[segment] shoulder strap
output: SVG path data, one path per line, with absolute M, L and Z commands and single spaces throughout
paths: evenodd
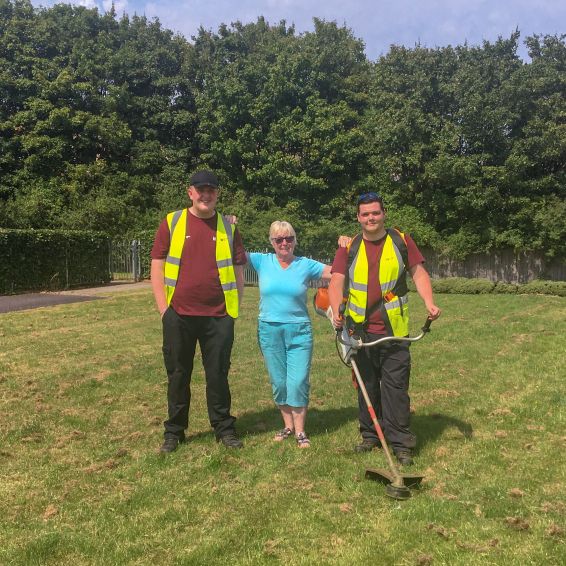
M 226 216 L 217 212 L 218 220 L 221 221 L 224 226 L 225 231 L 229 241 L 229 245 L 232 255 L 233 253 L 233 244 L 235 228 L 235 225 L 231 224 L 226 217 Z
M 389 228 L 385 230 L 392 239 L 394 244 L 400 251 L 403 263 L 403 272 L 401 273 L 397 284 L 393 290 L 394 293 L 404 295 L 408 292 L 406 280 L 406 274 L 408 262 L 408 249 L 405 241 L 399 230 L 395 228 L 391 229 Z M 374 304 L 366 310 L 366 322 L 374 312 L 382 307 L 383 303 L 383 296 L 378 302 Z
M 406 271 L 408 263 L 408 251 L 406 243 L 404 238 L 400 232 L 397 228 L 389 229 L 388 227 L 387 233 L 392 239 L 394 244 L 399 250 L 401 254 L 405 270 Z
M 184 209 L 183 209 L 172 212 L 170 212 L 167 216 L 168 224 L 170 228 L 170 235 L 172 235 L 181 216 L 184 211 Z
M 358 252 L 363 239 L 362 234 L 357 234 L 352 240 L 349 247 L 348 252 L 348 256 L 345 275 L 344 289 L 343 294 L 345 300 L 347 301 L 349 294 L 349 271 L 354 259 Z

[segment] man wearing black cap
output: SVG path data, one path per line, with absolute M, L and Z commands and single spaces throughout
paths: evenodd
M 164 423 L 164 441 L 160 449 L 163 454 L 173 452 L 184 439 L 188 423 L 190 400 L 190 383 L 196 344 L 199 343 L 206 377 L 206 395 L 209 419 L 217 440 L 229 448 L 243 447 L 235 432 L 235 419 L 230 413 L 231 400 L 228 377 L 234 333 L 234 321 L 237 317 L 244 287 L 243 265 L 247 262 L 239 231 L 215 210 L 220 189 L 216 174 L 207 170 L 201 170 L 192 175 L 187 193 L 192 205 L 188 208 L 170 213 L 158 228 L 152 250 L 151 278 L 154 297 L 163 323 L 163 354 L 168 377 L 168 418 Z

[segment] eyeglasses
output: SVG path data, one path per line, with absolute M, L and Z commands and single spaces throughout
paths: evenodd
M 282 244 L 283 242 L 284 241 L 290 244 L 294 242 L 295 238 L 294 236 L 287 236 L 285 237 L 280 237 L 272 238 L 272 241 L 276 243 L 277 244 Z
M 361 194 L 358 198 L 358 204 L 363 202 L 372 201 L 382 201 L 382 198 L 378 193 L 374 192 L 368 192 Z

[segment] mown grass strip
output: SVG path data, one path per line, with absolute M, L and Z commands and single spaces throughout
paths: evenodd
M 332 331 L 325 319 L 313 318 L 315 333 L 311 404 L 308 426 L 313 448 L 299 451 L 291 441 L 276 445 L 271 438 L 280 425 L 256 341 L 257 289 L 247 289 L 243 316 L 239 319 L 231 369 L 233 408 L 246 448 L 231 453 L 215 443 L 207 420 L 202 367 L 197 360 L 194 376 L 189 442 L 167 458 L 157 455 L 165 412 L 166 380 L 160 353 L 160 325 L 149 291 L 113 295 L 99 301 L 0 315 L 0 539 L 0 563 L 11 564 L 257 564 L 354 564 L 378 560 L 384 564 L 562 564 L 565 556 L 564 399 L 566 301 L 561 297 L 500 295 L 442 295 L 437 298 L 445 313 L 427 337 L 413 347 L 412 398 L 414 429 L 419 438 L 416 469 L 426 475 L 423 488 L 403 504 L 386 499 L 382 485 L 364 479 L 364 468 L 386 465 L 380 452 L 356 456 L 351 449 L 357 441 L 356 399 L 349 372 L 337 359 Z M 425 319 L 424 312 L 415 298 L 413 320 L 415 331 Z

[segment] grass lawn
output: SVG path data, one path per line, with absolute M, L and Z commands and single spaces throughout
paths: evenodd
M 311 450 L 299 450 L 291 439 L 279 445 L 270 440 L 281 425 L 256 342 L 257 289 L 248 288 L 237 332 L 231 371 L 233 410 L 246 448 L 232 452 L 215 443 L 207 420 L 202 367 L 198 360 L 194 372 L 189 442 L 167 457 L 158 454 L 166 408 L 166 379 L 161 356 L 160 322 L 149 291 L 113 294 L 102 300 L 0 315 L 0 564 L 236 564 L 470 564 L 557 565 L 566 563 L 565 429 L 566 299 L 546 296 L 486 295 L 439 295 L 436 300 L 445 312 L 426 338 L 412 347 L 412 427 L 420 439 L 414 471 L 426 476 L 421 488 L 408 502 L 389 500 L 381 484 L 363 479 L 365 467 L 385 467 L 383 453 L 353 454 L 352 447 L 358 442 L 356 400 L 348 369 L 339 362 L 330 325 L 319 317 L 314 318 L 315 338 L 310 409 L 307 427 L 312 443 Z M 423 307 L 413 293 L 413 326 L 416 331 L 425 318 Z

